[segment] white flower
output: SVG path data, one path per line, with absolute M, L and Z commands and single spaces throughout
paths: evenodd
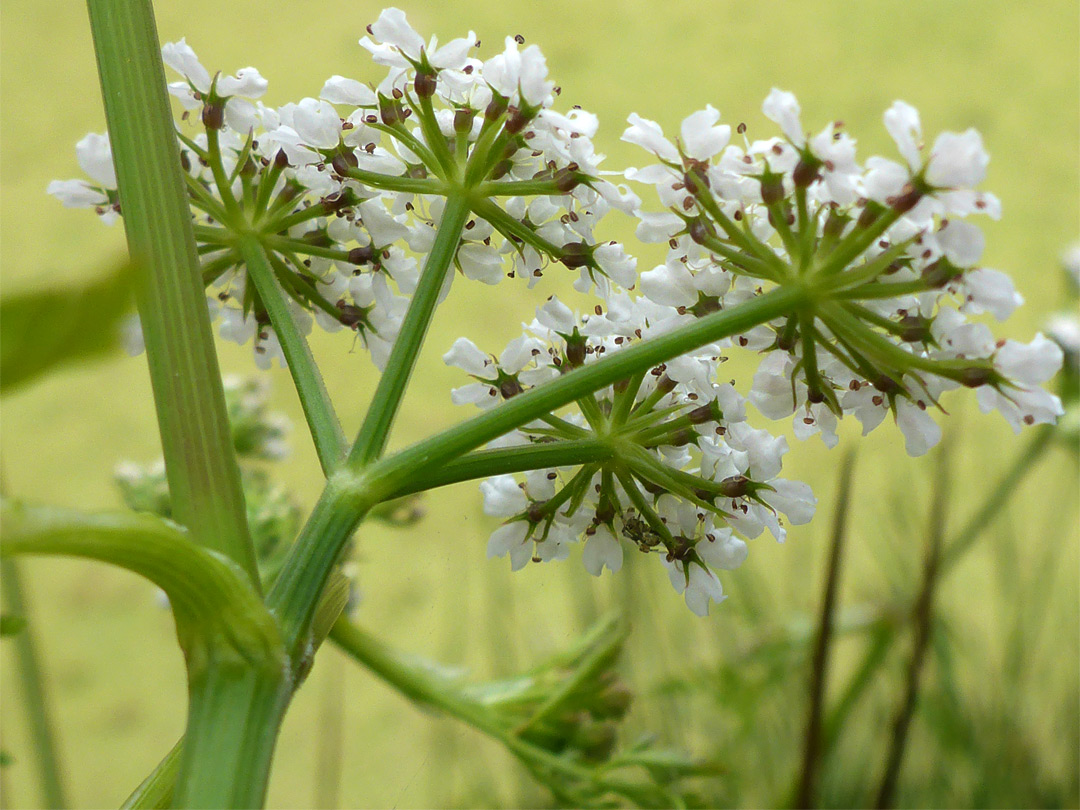
M 779 125 L 785 136 L 796 146 L 802 146 L 805 142 L 805 134 L 802 129 L 800 118 L 801 109 L 794 94 L 773 88 L 763 103 L 762 111 L 765 116 Z
M 984 180 L 989 159 L 984 149 L 980 134 L 975 129 L 969 129 L 962 133 L 945 132 L 938 136 L 931 151 L 926 172 L 926 179 L 933 187 L 956 189 L 972 189 Z
M 377 105 L 377 98 L 375 92 L 369 87 L 358 81 L 337 75 L 335 75 L 326 81 L 319 97 L 333 104 L 340 104 L 358 107 L 371 107 Z
M 547 67 L 545 58 L 537 46 L 531 45 L 520 51 L 516 39 L 508 36 L 505 40 L 505 50 L 483 64 L 483 76 L 493 91 L 513 101 L 519 97 L 526 104 L 535 107 L 544 105 L 548 99 L 554 85 L 547 80 Z
M 623 550 L 621 545 L 609 528 L 605 524 L 597 526 L 595 532 L 587 538 L 582 558 L 586 570 L 594 576 L 600 576 L 605 566 L 613 573 L 617 572 L 621 568 L 623 561 Z
M 918 111 L 910 105 L 901 101 L 896 101 L 884 115 L 885 126 L 912 171 L 918 171 L 922 164 L 921 149 L 921 125 Z
M 532 557 L 532 544 L 528 542 L 529 525 L 523 521 L 516 521 L 504 525 L 495 530 L 489 540 L 487 548 L 487 558 L 501 557 L 509 555 L 511 560 L 511 570 L 516 571 L 524 567 Z

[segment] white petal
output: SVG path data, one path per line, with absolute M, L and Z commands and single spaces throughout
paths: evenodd
M 355 106 L 373 106 L 377 104 L 376 95 L 372 89 L 359 81 L 338 75 L 334 75 L 326 81 L 320 93 L 321 99 L 334 104 L 343 104 Z

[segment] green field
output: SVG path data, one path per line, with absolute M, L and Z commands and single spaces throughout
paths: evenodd
M 840 118 L 859 141 L 859 157 L 894 153 L 880 115 L 898 97 L 918 107 L 928 139 L 940 130 L 980 129 L 992 158 L 986 187 L 1003 199 L 1004 218 L 980 223 L 988 237 L 984 264 L 1008 271 L 1027 302 L 1000 334 L 1028 341 L 1050 313 L 1071 307 L 1057 256 L 1080 235 L 1080 41 L 1076 3 L 1060 0 L 1023 4 L 984 0 L 876 0 L 865 2 L 515 1 L 403 5 L 414 27 L 447 40 L 473 28 L 490 56 L 508 33 L 542 46 L 565 107 L 576 103 L 601 117 L 597 146 L 617 169 L 644 158 L 618 137 L 633 110 L 673 131 L 688 113 L 711 102 L 729 123 L 747 122 L 751 138 L 774 134 L 759 105 L 773 85 L 796 92 L 808 130 Z M 701 621 L 689 613 L 654 566 L 630 565 L 617 577 L 590 578 L 576 559 L 511 575 L 507 561 L 484 559 L 492 520 L 483 516 L 475 484 L 458 485 L 425 497 L 426 518 L 405 530 L 365 524 L 357 542 L 362 625 L 398 646 L 485 677 L 508 674 L 567 644 L 600 610 L 623 608 L 633 627 L 622 671 L 639 695 L 624 736 L 654 731 L 669 743 L 719 760 L 725 773 L 701 787 L 708 804 L 763 806 L 785 801 L 799 763 L 809 634 L 818 607 L 842 447 L 859 448 L 841 598 L 843 622 L 856 627 L 837 643 L 829 694 L 833 702 L 867 648 L 866 616 L 900 618 L 918 588 L 935 461 L 906 458 L 900 433 L 886 425 L 861 442 L 855 423 L 845 426 L 840 449 L 792 439 L 786 474 L 810 482 L 819 498 L 819 520 L 793 530 L 784 546 L 759 538 L 746 565 L 723 579 L 731 598 Z M 1075 447 L 1048 452 L 937 592 L 938 625 L 900 781 L 898 806 L 1076 806 L 1080 801 L 1080 568 Z M 156 606 L 153 587 L 117 570 L 75 561 L 33 560 L 23 565 L 73 807 L 116 806 L 149 771 L 184 730 L 184 670 L 168 613 Z M 4 0 L 0 33 L 0 261 L 3 293 L 91 277 L 123 252 L 123 233 L 44 195 L 49 179 L 78 176 L 73 145 L 85 132 L 105 129 L 85 8 L 56 0 Z M 289 713 L 279 743 L 269 797 L 272 807 L 309 806 L 334 794 L 324 775 L 336 717 L 343 727 L 340 806 L 546 806 L 552 801 L 497 745 L 453 721 L 424 713 L 327 647 Z M 12 495 L 83 509 L 118 506 L 110 472 L 119 459 L 149 460 L 160 454 L 145 358 L 117 358 L 62 372 L 4 399 L 2 429 L 4 482 Z M 156 6 L 162 41 L 186 37 L 210 70 L 256 65 L 270 82 L 268 105 L 316 94 L 331 73 L 378 81 L 383 73 L 355 43 L 381 6 L 366 2 L 161 2 Z M 496 353 L 545 297 L 570 285 L 555 273 L 536 289 L 457 283 L 437 318 L 391 442 L 400 447 L 471 414 L 450 404 L 448 391 L 463 379 L 439 359 L 459 334 Z M 823 774 L 821 801 L 831 807 L 872 801 L 911 642 L 903 633 L 848 720 Z M 952 472 L 945 533 L 959 529 L 1024 444 L 997 414 L 980 415 L 971 395 L 946 396 Z M 312 344 L 348 433 L 357 428 L 377 375 L 363 351 L 341 334 L 316 336 Z M 9 642 L 0 645 L 3 747 L 16 761 L 2 770 L 4 807 L 35 806 L 38 800 Z M 286 371 L 273 371 L 274 401 L 297 425 L 292 460 L 276 472 L 309 506 L 321 489 L 321 473 Z M 226 371 L 255 374 L 249 348 L 219 344 Z M 744 358 L 727 365 L 745 393 L 754 362 Z M 639 270 L 663 260 L 660 250 L 641 248 Z M 631 238 L 633 224 L 619 223 L 612 238 Z

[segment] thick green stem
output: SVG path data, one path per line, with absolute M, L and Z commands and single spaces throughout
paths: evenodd
M 33 625 L 27 619 L 27 611 L 17 564 L 11 559 L 0 559 L 0 585 L 2 589 L 4 614 L 28 621 L 13 639 L 17 676 L 23 696 L 31 744 L 35 754 L 43 805 L 52 808 L 62 808 L 67 806 L 63 787 L 58 754 L 51 722 L 44 679 L 35 642 Z
M 280 723 L 292 692 L 292 684 L 286 672 L 262 667 L 246 661 L 210 661 L 204 672 L 190 681 L 188 729 L 182 752 L 173 806 L 183 808 L 232 807 L 259 807 L 263 803 L 273 751 Z
M 328 475 L 343 460 L 346 444 L 342 430 L 318 368 L 313 359 L 307 341 L 300 332 L 288 308 L 285 298 L 277 284 L 263 248 L 256 237 L 248 236 L 241 243 L 241 250 L 248 272 L 270 317 L 275 333 L 279 340 L 303 408 L 324 474 Z
M 192 539 L 235 560 L 248 574 L 255 588 L 259 587 L 253 547 L 247 529 L 244 499 L 229 430 L 222 386 L 191 223 L 191 217 L 150 0 L 88 0 L 89 11 L 129 248 L 138 268 L 136 292 L 159 423 L 174 517 L 188 528 Z
M 381 455 L 436 307 L 448 273 L 452 271 L 454 258 L 469 211 L 468 200 L 462 196 L 454 195 L 447 198 L 435 240 L 391 353 L 356 441 L 349 455 L 349 466 L 359 469 Z

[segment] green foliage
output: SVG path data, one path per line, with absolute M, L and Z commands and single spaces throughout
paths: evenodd
M 118 349 L 121 342 L 120 320 L 131 308 L 133 272 L 128 264 L 113 268 L 101 278 L 89 283 L 48 290 L 39 290 L 6 296 L 0 302 L 0 392 L 7 393 L 57 367 L 94 358 Z

